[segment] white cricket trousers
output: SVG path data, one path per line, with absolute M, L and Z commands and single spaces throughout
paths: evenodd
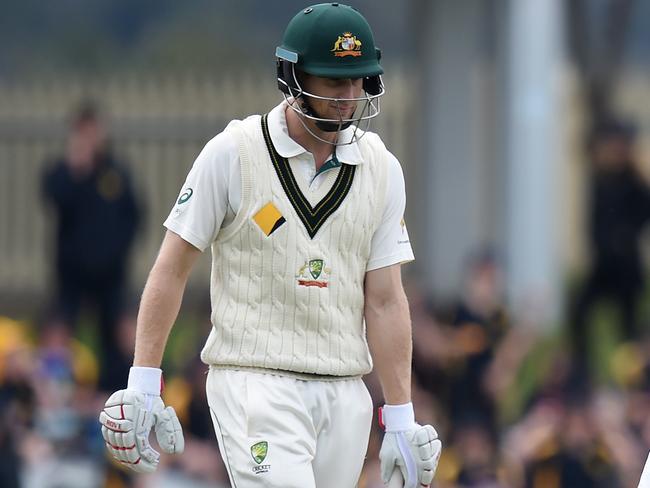
M 227 468 L 232 488 L 353 488 L 357 486 L 367 449 L 372 417 L 372 400 L 361 378 L 332 381 L 302 380 L 290 377 L 258 372 L 230 370 L 211 367 L 207 379 L 207 397 L 222 457 Z

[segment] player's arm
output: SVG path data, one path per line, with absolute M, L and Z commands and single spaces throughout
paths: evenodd
M 192 267 L 201 251 L 171 231 L 167 231 L 158 256 L 148 278 L 141 300 L 137 326 L 134 366 L 130 369 L 127 387 L 112 394 L 107 401 L 100 415 L 103 436 L 108 450 L 118 462 L 138 472 L 152 472 L 157 468 L 160 456 L 149 444 L 150 431 L 154 428 L 159 446 L 167 453 L 181 453 L 184 449 L 184 440 L 180 423 L 172 407 L 165 407 L 161 397 L 162 372 L 159 367 L 170 331 L 178 313 L 186 283 Z
M 411 324 L 407 299 L 402 285 L 400 264 L 396 264 L 366 272 L 365 281 L 365 314 L 368 342 L 386 403 L 382 410 L 383 423 L 386 431 L 380 452 L 382 479 L 391 486 L 397 486 L 406 488 L 427 487 L 432 481 L 441 451 L 441 444 L 433 427 L 429 425 L 421 426 L 415 422 L 413 406 L 411 402 L 411 369 L 412 347 Z
M 137 323 L 134 365 L 130 370 L 126 388 L 111 395 L 100 415 L 103 436 L 109 452 L 119 461 L 136 471 L 150 472 L 156 469 L 160 456 L 149 444 L 150 431 L 154 429 L 161 449 L 169 453 L 181 453 L 184 448 L 182 429 L 173 408 L 164 406 L 161 396 L 162 374 L 160 366 L 169 334 L 178 314 L 189 274 L 198 256 L 215 240 L 229 205 L 229 185 L 232 173 L 239 163 L 238 143 L 226 132 L 222 132 L 207 143 L 195 161 L 181 189 L 177 200 L 164 224 L 168 230 L 146 284 L 141 300 Z M 234 180 L 239 181 L 238 174 L 234 174 Z
M 367 337 L 374 364 L 381 384 L 386 403 L 392 405 L 405 404 L 411 402 L 411 366 L 412 350 L 411 325 L 408 304 L 401 280 L 401 266 L 397 264 L 366 272 L 365 281 L 365 307 L 364 312 L 367 329 Z
M 172 327 L 178 315 L 185 287 L 191 270 L 201 251 L 173 232 L 167 231 L 160 250 L 146 283 L 141 300 L 137 322 L 135 353 L 133 365 L 158 368 L 161 363 L 165 346 Z

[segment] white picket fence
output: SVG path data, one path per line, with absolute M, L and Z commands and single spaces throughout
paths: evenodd
M 98 101 L 108 114 L 114 150 L 130 166 L 138 195 L 147 211 L 145 225 L 138 236 L 132 260 L 132 283 L 136 290 L 142 286 L 157 251 L 163 232 L 162 224 L 194 159 L 205 143 L 232 119 L 269 110 L 282 99 L 270 69 L 268 73 L 226 74 L 220 77 L 178 76 L 144 78 L 125 78 L 85 80 L 60 78 L 14 82 L 0 82 L 0 306 L 15 297 L 43 297 L 49 294 L 51 281 L 53 225 L 40 193 L 41 174 L 47 161 L 62 152 L 65 138 L 67 115 L 81 99 L 92 98 Z M 408 144 L 414 121 L 410 116 L 415 102 L 412 86 L 406 77 L 397 74 L 385 79 L 389 91 L 382 103 L 382 112 L 372 129 L 379 132 L 393 152 L 406 164 L 412 155 Z M 207 284 L 209 256 L 205 256 L 193 274 L 192 284 Z

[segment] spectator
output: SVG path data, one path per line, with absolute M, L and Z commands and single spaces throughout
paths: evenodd
M 106 131 L 97 109 L 92 103 L 84 103 L 73 116 L 67 144 L 67 153 L 49 166 L 43 178 L 43 190 L 47 201 L 54 210 L 57 225 L 55 270 L 58 306 L 66 322 L 76 327 L 83 301 L 87 300 L 97 311 L 99 327 L 99 340 L 103 350 L 100 371 L 100 389 L 111 391 L 119 387 L 107 374 L 113 366 L 114 358 L 119 357 L 115 334 L 116 325 L 121 314 L 122 300 L 127 278 L 127 261 L 140 216 L 129 175 L 124 167 L 115 160 L 108 149 Z
M 469 418 L 480 423 L 496 438 L 498 418 L 497 405 L 499 396 L 503 394 L 514 380 L 520 364 L 532 344 L 532 336 L 519 327 L 513 327 L 509 316 L 503 304 L 504 274 L 496 257 L 491 250 L 482 250 L 470 259 L 465 276 L 464 291 L 451 316 L 451 325 L 446 327 L 449 347 L 447 353 L 452 357 L 446 369 L 449 387 L 449 409 L 452 426 Z
M 505 445 L 511 467 L 518 464 L 522 467 L 523 486 L 530 488 L 541 486 L 548 488 L 574 487 L 589 488 L 613 488 L 622 487 L 621 478 L 611 446 L 598 424 L 598 420 L 590 406 L 592 395 L 581 392 L 576 395 L 566 393 L 561 399 L 554 396 L 542 396 L 532 405 L 527 414 L 509 433 Z M 614 431 L 607 434 L 617 438 L 620 432 Z
M 21 348 L 7 353 L 3 359 L 4 365 L 3 377 L 0 383 L 0 486 L 8 488 L 17 488 L 21 486 L 20 475 L 24 462 L 19 456 L 22 441 L 26 431 L 32 427 L 34 418 L 35 402 L 35 397 L 30 378 L 30 361 L 26 348 Z
M 447 455 L 456 457 L 457 467 L 454 471 L 455 485 L 464 488 L 505 488 L 504 480 L 500 479 L 502 475 L 502 469 L 499 457 L 500 453 L 497 442 L 488 426 L 484 425 L 483 420 L 467 418 L 456 425 L 449 451 Z
M 591 184 L 591 198 L 589 206 L 589 242 L 592 253 L 592 262 L 585 281 L 578 292 L 571 311 L 570 320 L 571 345 L 576 367 L 577 381 L 581 383 L 589 371 L 588 356 L 588 324 L 589 314 L 594 304 L 601 298 L 611 298 L 620 311 L 619 328 L 627 341 L 638 340 L 637 300 L 644 285 L 642 263 L 639 242 L 645 224 L 650 216 L 650 189 L 637 170 L 633 149 L 634 131 L 630 125 L 619 121 L 610 121 L 595 128 L 589 144 L 589 155 L 592 165 Z
M 420 386 L 413 391 L 427 392 L 442 400 L 443 412 L 432 403 L 428 409 L 437 417 L 436 423 L 443 437 L 449 439 L 449 448 L 442 456 L 438 472 L 438 481 L 443 488 L 452 487 L 496 488 L 506 486 L 501 473 L 503 469 L 500 451 L 500 402 L 516 380 L 520 365 L 533 344 L 535 336 L 520 326 L 514 327 L 503 303 L 504 273 L 493 251 L 486 249 L 474 254 L 469 260 L 466 268 L 461 296 L 453 306 L 433 313 L 425 297 L 416 293 L 409 293 L 414 337 L 414 368 Z

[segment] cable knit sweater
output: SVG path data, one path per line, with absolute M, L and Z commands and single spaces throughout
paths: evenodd
M 213 327 L 200 357 L 205 363 L 222 367 L 263 369 L 289 373 L 341 377 L 358 376 L 371 372 L 372 364 L 365 335 L 363 286 L 372 237 L 380 221 L 386 190 L 386 149 L 377 134 L 367 133 L 358 143 L 365 161 L 357 166 L 343 164 L 338 168 L 328 170 L 327 180 L 312 195 L 293 178 L 287 162 L 274 151 L 268 132 L 264 130 L 265 120 L 257 114 L 244 120 L 231 122 L 227 128 L 239 143 L 242 184 L 242 203 L 234 221 L 221 230 L 212 246 L 211 319 Z

